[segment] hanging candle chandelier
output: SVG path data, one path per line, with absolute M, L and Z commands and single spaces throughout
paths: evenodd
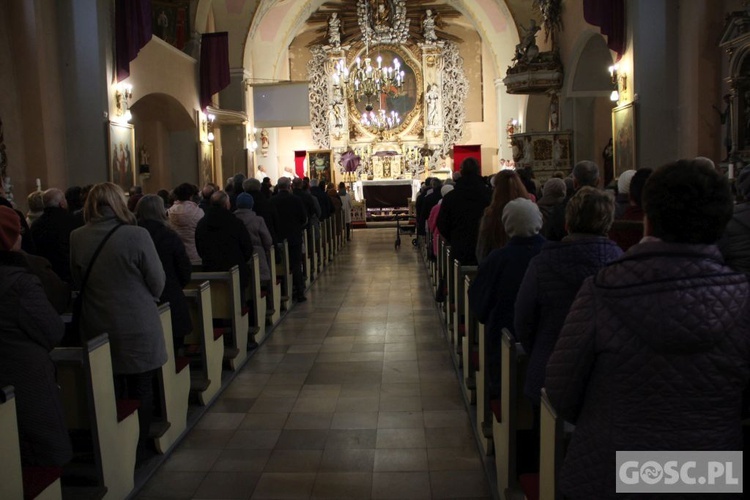
M 377 113 L 371 110 L 363 112 L 360 122 L 365 127 L 378 132 L 382 132 L 396 128 L 401 122 L 401 118 L 397 111 L 386 112 L 384 109 L 380 109 Z
M 369 50 L 364 59 L 356 58 L 354 67 L 351 73 L 346 66 L 343 59 L 339 60 L 335 67 L 333 78 L 335 84 L 344 83 L 348 88 L 348 92 L 353 98 L 355 102 L 365 101 L 365 108 L 368 112 L 373 110 L 373 102 L 378 101 L 381 95 L 394 96 L 403 86 L 405 74 L 398 59 L 394 58 L 392 66 L 383 66 L 382 58 L 379 54 L 376 59 L 377 66 L 373 66 Z

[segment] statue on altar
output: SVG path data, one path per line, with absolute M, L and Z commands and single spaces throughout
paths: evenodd
M 328 22 L 328 41 L 331 46 L 335 47 L 339 47 L 341 42 L 340 20 L 337 13 L 333 12 Z
M 427 103 L 427 123 L 428 127 L 439 127 L 440 123 L 439 114 L 439 93 L 437 84 L 432 83 L 425 95 L 425 99 Z
M 527 28 L 522 25 L 519 25 L 520 29 L 524 32 L 520 43 L 516 45 L 514 60 L 515 64 L 528 63 L 532 62 L 540 52 L 536 43 L 536 35 L 541 29 L 541 27 L 537 25 L 535 20 L 531 18 L 529 27 Z
M 423 28 L 423 35 L 426 43 L 434 44 L 437 40 L 437 36 L 435 32 L 435 19 L 432 15 L 432 11 L 430 9 L 426 9 L 425 17 L 422 24 Z

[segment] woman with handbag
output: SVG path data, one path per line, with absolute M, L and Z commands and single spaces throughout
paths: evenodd
M 140 428 L 139 451 L 143 457 L 153 412 L 153 384 L 156 372 L 167 360 L 157 303 L 165 285 L 165 273 L 151 237 L 146 229 L 136 226 L 135 216 L 128 210 L 124 194 L 120 187 L 111 183 L 100 183 L 91 188 L 84 207 L 85 226 L 71 233 L 71 271 L 75 287 L 80 291 L 80 332 L 82 339 L 87 340 L 104 333 L 109 334 L 116 395 L 118 399 L 126 398 L 140 400 L 139 418 Z

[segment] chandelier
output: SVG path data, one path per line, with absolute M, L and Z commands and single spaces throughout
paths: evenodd
M 363 126 L 378 132 L 383 132 L 397 127 L 401 122 L 401 118 L 397 111 L 393 110 L 389 113 L 382 109 L 380 109 L 377 113 L 371 110 L 363 112 L 360 122 Z
M 355 60 L 356 66 L 351 73 L 346 66 L 343 59 L 339 60 L 335 67 L 333 78 L 335 83 L 342 82 L 348 87 L 348 92 L 356 102 L 365 101 L 365 109 L 370 113 L 373 109 L 373 101 L 379 99 L 381 95 L 394 96 L 403 86 L 405 74 L 398 59 L 394 58 L 392 66 L 383 66 L 382 58 L 379 54 L 376 59 L 377 67 L 374 67 L 368 51 L 363 62 L 358 56 Z

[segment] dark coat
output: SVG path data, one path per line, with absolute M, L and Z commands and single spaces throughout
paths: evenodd
M 656 240 L 637 244 L 621 258 L 584 282 L 571 308 L 548 364 L 545 387 L 553 405 L 561 417 L 577 424 L 560 475 L 560 488 L 570 498 L 615 498 L 615 452 L 621 450 L 742 450 L 741 414 L 743 393 L 750 378 L 750 287 L 747 276 L 727 268 L 717 248 L 711 245 L 670 244 Z
M 331 201 L 327 194 L 319 186 L 315 186 L 310 188 L 310 193 L 315 196 L 319 203 L 321 211 L 320 220 L 324 220 L 330 217 L 333 210 L 333 206 Z
M 491 396 L 495 397 L 499 394 L 500 378 L 500 360 L 502 329 L 506 328 L 513 333 L 514 327 L 514 308 L 516 297 L 528 265 L 532 258 L 538 254 L 545 241 L 541 234 L 530 237 L 512 237 L 506 246 L 492 251 L 480 265 L 475 279 L 470 286 L 469 293 L 470 306 L 479 321 L 486 325 L 485 331 L 488 362 L 488 370 Z
M 725 259 L 727 265 L 736 271 L 750 273 L 750 201 L 745 203 L 736 205 L 734 209 L 734 213 L 725 230 L 724 236 L 719 243 L 719 247 Z
M 267 228 L 272 238 L 274 244 L 281 243 L 282 239 L 279 237 L 278 230 L 280 224 L 279 219 L 279 214 L 277 209 L 266 196 L 259 191 L 247 192 L 252 195 L 254 200 L 253 209 L 252 209 L 256 214 L 264 219 Z
M 235 265 L 239 266 L 239 271 L 241 290 L 245 291 L 249 283 L 250 272 L 247 263 L 253 257 L 253 246 L 248 232 L 243 222 L 225 208 L 215 207 L 210 207 L 205 216 L 198 222 L 195 235 L 196 247 L 202 260 L 202 267 L 204 271 L 228 271 Z
M 290 245 L 302 245 L 302 232 L 307 222 L 307 211 L 303 202 L 300 198 L 287 191 L 281 191 L 271 199 L 271 204 L 276 207 L 279 214 L 279 223 L 278 230 L 280 241 L 287 240 Z
M 440 189 L 433 189 L 432 193 L 425 196 L 422 204 L 421 217 L 417 217 L 417 224 L 421 227 L 423 232 L 420 234 L 425 234 L 426 228 L 426 222 L 430 215 L 432 209 L 442 198 Z
M 35 221 L 30 230 L 36 249 L 36 254 L 49 260 L 55 273 L 64 281 L 71 282 L 70 261 L 70 233 L 79 227 L 77 219 L 65 209 L 58 207 L 46 207 L 42 215 Z
M 70 284 L 63 281 L 60 278 L 53 270 L 49 261 L 42 257 L 24 253 L 27 264 L 31 272 L 39 278 L 47 298 L 58 313 L 61 314 L 69 310 L 71 303 L 71 288 Z
M 574 298 L 585 278 L 594 274 L 602 267 L 620 257 L 623 253 L 616 244 L 607 238 L 587 235 L 571 235 L 561 242 L 546 242 L 539 254 L 531 260 L 516 298 L 514 323 L 516 336 L 522 343 L 530 358 L 528 365 L 524 393 L 536 406 L 540 405 L 540 395 L 544 382 L 547 362 L 553 350 L 559 334 Z
M 184 244 L 177 234 L 164 223 L 152 220 L 139 221 L 139 225 L 149 232 L 164 269 L 166 280 L 164 289 L 160 297 L 160 302 L 169 302 L 172 322 L 172 329 L 173 337 L 179 339 L 177 343 L 181 345 L 183 339 L 192 329 L 192 325 L 187 301 L 182 289 L 190 282 L 191 274 L 191 262 L 187 254 Z
M 134 374 L 143 373 L 160 367 L 168 360 L 157 303 L 165 285 L 165 274 L 153 242 L 147 231 L 143 228 L 131 225 L 121 225 L 105 244 L 93 265 L 84 293 L 80 325 L 82 337 L 89 340 L 103 333 L 109 334 L 113 370 L 113 374 Z M 96 249 L 109 231 L 120 223 L 109 207 L 101 209 L 105 214 L 101 219 L 89 222 L 71 234 L 71 270 L 75 289 L 79 289 Z
M 294 189 L 292 194 L 302 200 L 305 208 L 308 221 L 307 225 L 305 227 L 310 227 L 310 224 L 319 219 L 320 214 L 321 210 L 318 203 L 316 206 L 315 200 L 311 193 L 308 192 L 301 189 Z
M 626 251 L 640 242 L 644 235 L 643 223 L 644 215 L 644 211 L 639 207 L 635 205 L 630 205 L 619 219 L 615 219 L 609 234 L 609 238 L 619 245 L 622 250 Z
M 72 458 L 72 450 L 66 427 L 59 389 L 56 382 L 56 369 L 48 353 L 63 339 L 64 326 L 60 317 L 47 299 L 39 279 L 31 272 L 23 255 L 17 252 L 0 252 L 0 386 L 11 385 L 15 387 L 21 456 L 23 465 L 62 466 Z
M 456 183 L 455 188 L 444 197 L 438 219 L 438 227 L 439 231 L 451 246 L 452 256 L 464 265 L 477 265 L 475 254 L 480 222 L 485 208 L 490 205 L 490 191 L 479 176 L 461 177 Z
M 543 196 L 537 203 L 539 209 L 543 219 L 543 225 L 540 233 L 549 241 L 560 241 L 565 237 L 567 233 L 565 229 L 565 212 L 566 206 L 563 198 L 547 197 Z

